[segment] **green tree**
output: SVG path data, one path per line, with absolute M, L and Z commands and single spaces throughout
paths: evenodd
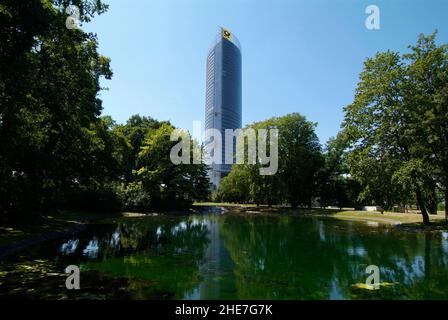
M 149 195 L 152 207 L 174 208 L 179 207 L 186 207 L 192 204 L 196 200 L 205 200 L 209 193 L 209 183 L 205 164 L 175 164 L 171 162 L 170 155 L 171 148 L 178 142 L 169 140 L 174 127 L 165 123 L 158 129 L 153 132 L 150 131 L 144 141 L 137 160 L 136 181 L 141 183 L 142 187 Z
M 415 46 L 410 46 L 411 52 L 403 56 L 408 64 L 408 90 L 405 97 L 407 106 L 412 110 L 414 125 L 412 133 L 416 141 L 414 148 L 419 157 L 424 161 L 427 167 L 431 168 L 431 172 L 434 176 L 437 184 L 444 190 L 446 223 L 448 223 L 448 189 L 448 130 L 447 126 L 448 120 L 448 44 L 436 45 L 436 32 L 428 36 L 420 35 Z M 434 199 L 434 181 L 433 186 L 429 188 L 429 192 Z
M 324 160 L 324 164 L 318 173 L 317 180 L 317 186 L 319 199 L 321 207 L 332 206 L 337 206 L 341 208 L 346 207 L 354 207 L 358 206 L 358 202 L 360 187 L 358 183 L 350 176 L 348 166 L 345 158 L 347 146 L 347 139 L 345 133 L 341 132 L 334 138 L 332 138 L 328 141 L 323 154 Z
M 114 126 L 113 130 L 116 137 L 127 142 L 122 144 L 121 153 L 122 160 L 121 163 L 121 177 L 123 181 L 127 183 L 133 181 L 133 171 L 136 168 L 138 155 L 140 153 L 142 145 L 146 137 L 157 130 L 163 123 L 170 124 L 167 122 L 158 121 L 150 117 L 142 116 L 137 114 L 130 117 L 125 124 Z
M 79 1 L 45 0 L 18 1 L 6 0 L 0 4 L 0 43 L 0 65 L 0 138 L 0 192 L 2 196 L 0 202 L 0 213 L 7 214 L 40 212 L 53 203 L 80 181 L 81 177 L 85 176 L 95 162 L 85 154 L 85 150 L 90 148 L 97 142 L 91 140 L 92 136 L 89 131 L 100 122 L 101 102 L 97 95 L 100 90 L 100 77 L 110 78 L 112 74 L 109 66 L 110 60 L 98 53 L 96 36 L 78 29 L 66 29 L 65 22 L 67 15 L 64 11 L 70 2 L 80 8 L 80 22 L 87 22 L 96 14 L 102 14 L 108 7 L 100 1 L 77 0 Z
M 270 184 L 275 183 L 276 188 L 280 188 L 284 194 L 287 202 L 293 207 L 300 205 L 311 207 L 313 194 L 315 196 L 316 186 L 316 179 L 317 173 L 323 164 L 323 160 L 321 152 L 321 147 L 315 131 L 316 124 L 308 121 L 304 117 L 297 113 L 293 113 L 282 117 L 274 118 L 253 125 L 254 129 L 269 128 L 278 128 L 279 132 L 279 166 L 278 173 L 275 177 L 268 177 L 265 179 L 274 180 Z
M 423 201 L 422 190 L 424 183 L 424 172 L 421 168 L 419 162 L 415 162 L 412 150 L 413 136 L 409 133 L 409 129 L 412 125 L 411 115 L 403 99 L 406 78 L 405 69 L 401 56 L 394 52 L 379 53 L 373 58 L 367 59 L 357 88 L 354 102 L 345 108 L 345 119 L 343 127 L 351 142 L 351 147 L 348 159 L 351 174 L 360 182 L 363 188 L 361 198 L 365 201 L 371 200 L 375 204 L 390 209 L 394 204 L 406 202 L 411 195 L 411 191 L 415 191 L 421 209 L 424 222 L 429 224 L 429 219 Z
M 323 164 L 320 144 L 314 130 L 316 125 L 308 121 L 298 113 L 294 113 L 281 117 L 276 117 L 248 126 L 256 130 L 276 128 L 279 132 L 278 151 L 279 156 L 278 171 L 275 175 L 259 175 L 260 164 L 250 165 L 237 165 L 233 167 L 231 172 L 222 182 L 220 189 L 221 195 L 229 195 L 231 199 L 242 199 L 260 204 L 269 204 L 288 203 L 293 207 L 300 205 L 311 207 L 312 199 L 317 193 L 317 174 Z M 237 190 L 230 190 L 235 186 Z
M 424 223 L 429 224 L 428 209 L 433 213 L 437 185 L 442 186 L 446 189 L 447 131 L 444 123 L 447 119 L 446 89 L 447 85 L 447 61 L 446 46 L 437 47 L 435 43 L 435 34 L 428 37 L 421 35 L 415 47 L 411 47 L 411 54 L 402 55 L 392 52 L 379 53 L 374 57 L 366 60 L 353 103 L 345 108 L 345 117 L 343 128 L 350 142 L 348 161 L 351 173 L 361 184 L 363 188 L 361 196 L 365 200 L 371 200 L 375 203 L 389 208 L 396 204 L 409 203 L 411 197 L 415 195 Z
M 250 194 L 250 188 L 251 178 L 250 173 L 246 165 L 235 165 L 227 176 L 222 179 L 218 193 L 218 197 L 220 201 L 228 202 L 241 203 L 246 203 L 251 201 Z

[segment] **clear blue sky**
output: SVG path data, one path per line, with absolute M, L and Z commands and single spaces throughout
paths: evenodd
M 238 37 L 242 45 L 243 81 L 243 125 L 256 121 L 293 112 L 299 112 L 318 124 L 317 133 L 322 143 L 338 133 L 343 116 L 342 108 L 353 100 L 354 91 L 364 59 L 387 49 L 405 52 L 408 45 L 415 43 L 418 33 L 430 33 L 435 29 L 439 30 L 438 41 L 448 43 L 448 1 L 400 0 L 290 0 L 105 0 L 110 6 L 108 13 L 97 17 L 82 29 L 98 33 L 101 53 L 112 58 L 113 80 L 101 82 L 110 89 L 101 93 L 105 114 L 110 115 L 119 123 L 125 122 L 130 115 L 138 113 L 162 120 L 170 120 L 175 126 L 191 130 L 194 119 L 204 121 L 205 91 L 205 65 L 207 52 L 220 26 L 225 26 Z M 370 3 L 380 7 L 381 30 L 369 30 L 365 28 L 366 8 Z

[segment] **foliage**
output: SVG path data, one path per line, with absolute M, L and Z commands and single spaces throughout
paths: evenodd
M 335 138 L 331 138 L 327 143 L 325 152 L 323 154 L 325 162 L 323 166 L 318 173 L 318 181 L 317 185 L 320 207 L 337 206 L 341 208 L 346 207 L 357 207 L 360 205 L 358 200 L 360 191 L 359 183 L 349 175 L 349 169 L 346 162 L 345 151 L 347 147 L 347 140 L 343 132 L 340 132 Z
M 122 158 L 120 176 L 126 183 L 132 181 L 132 174 L 137 164 L 137 158 L 145 138 L 149 133 L 154 131 L 159 128 L 163 124 L 170 124 L 167 122 L 160 122 L 150 117 L 142 116 L 138 115 L 133 115 L 127 120 L 126 124 L 114 126 L 113 131 L 115 136 L 120 137 L 125 141 L 123 147 L 119 153 Z
M 116 192 L 120 199 L 123 209 L 133 212 L 143 212 L 148 210 L 151 206 L 151 198 L 149 193 L 145 190 L 140 182 L 133 182 L 126 185 L 124 184 L 120 185 Z
M 110 78 L 112 73 L 109 67 L 109 59 L 97 53 L 97 41 L 96 36 L 78 29 L 68 30 L 65 25 L 67 1 L 47 0 L 16 1 L 6 0 L 2 2 L 0 34 L 0 63 L 2 67 L 0 73 L 0 178 L 2 182 L 0 186 L 0 212 L 8 214 L 38 212 L 47 207 L 68 190 L 79 185 L 92 172 L 102 172 L 96 168 L 90 155 L 100 142 L 92 131 L 100 124 L 101 100 L 96 96 L 100 90 L 100 77 Z M 108 8 L 99 1 L 78 0 L 72 2 L 80 8 L 80 18 L 82 22 L 89 21 L 94 15 L 103 13 Z
M 436 46 L 435 33 L 429 36 L 420 35 L 416 45 L 411 47 L 411 53 L 403 55 L 390 51 L 379 53 L 374 57 L 366 60 L 356 92 L 354 102 L 345 108 L 344 133 L 348 140 L 349 147 L 347 161 L 351 174 L 362 186 L 361 199 L 389 208 L 396 204 L 405 205 L 414 197 L 422 212 L 424 224 L 428 224 L 427 208 L 430 212 L 435 213 L 437 204 L 436 187 L 447 189 L 448 168 L 447 163 L 448 134 L 445 123 L 448 119 L 447 88 L 448 62 L 447 45 Z
M 235 165 L 232 169 L 228 176 L 222 180 L 218 194 L 218 199 L 226 202 L 243 203 L 247 202 L 249 198 L 251 187 L 251 176 L 249 168 L 245 165 Z
M 81 23 L 89 22 L 95 15 L 107 11 L 107 6 L 100 1 L 82 0 L 38 0 L 22 1 L 4 0 L 0 8 L 0 65 L 0 195 L 0 218 L 19 219 L 21 215 L 39 214 L 51 208 L 70 207 L 93 211 L 119 210 L 122 204 L 125 208 L 146 208 L 159 198 L 154 191 L 161 185 L 151 185 L 147 179 L 133 173 L 137 169 L 142 171 L 158 161 L 147 152 L 139 159 L 141 148 L 145 141 L 151 141 L 151 134 L 165 124 L 149 117 L 134 115 L 123 125 L 117 125 L 109 116 L 101 116 L 102 102 L 98 97 L 101 77 L 111 79 L 110 59 L 97 53 L 98 44 L 96 36 L 79 28 L 67 29 L 66 24 L 68 4 L 79 7 Z M 163 193 L 171 196 L 182 189 L 179 198 L 188 203 L 195 199 L 202 199 L 205 193 L 205 171 L 203 166 L 191 166 L 191 168 L 175 168 L 175 177 L 181 182 L 185 173 L 191 180 L 180 187 L 175 182 Z M 167 150 L 151 146 L 151 152 L 163 152 Z M 159 164 L 159 168 L 164 166 L 169 172 L 172 168 L 167 164 Z M 189 186 L 195 190 L 187 190 Z
M 282 117 L 273 118 L 248 126 L 256 130 L 275 128 L 279 129 L 279 163 L 277 175 L 259 175 L 260 164 L 252 165 L 235 165 L 229 175 L 223 179 L 219 191 L 221 201 L 254 202 L 258 204 L 269 204 L 288 203 L 295 207 L 299 205 L 311 206 L 312 198 L 315 194 L 317 173 L 323 162 L 320 145 L 314 130 L 315 124 L 308 121 L 296 112 Z
M 189 206 L 196 200 L 205 200 L 209 193 L 209 184 L 205 164 L 173 164 L 170 158 L 170 151 L 177 141 L 171 141 L 170 137 L 174 127 L 168 124 L 163 124 L 160 128 L 149 134 L 145 138 L 140 152 L 137 159 L 136 181 L 140 182 L 144 190 L 147 191 L 151 200 L 152 206 L 156 207 L 173 208 L 173 206 Z

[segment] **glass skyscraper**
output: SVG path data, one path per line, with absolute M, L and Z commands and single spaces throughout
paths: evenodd
M 235 153 L 235 142 L 232 149 L 226 151 L 225 129 L 236 129 L 241 128 L 242 122 L 242 82 L 241 49 L 238 39 L 227 29 L 221 28 L 221 32 L 216 38 L 208 54 L 206 70 L 206 96 L 205 119 L 205 129 L 216 129 L 221 132 L 222 140 L 221 164 L 213 164 L 210 169 L 209 174 L 210 181 L 216 189 L 219 186 L 221 179 L 229 173 L 231 169 L 232 164 L 225 164 L 225 152 L 230 152 Z M 208 145 L 214 141 L 206 141 L 206 147 L 211 145 Z

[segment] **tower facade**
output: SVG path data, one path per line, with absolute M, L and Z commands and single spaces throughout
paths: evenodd
M 206 75 L 206 95 L 205 118 L 205 129 L 215 129 L 221 132 L 222 139 L 221 152 L 221 164 L 212 164 L 209 171 L 210 182 L 213 184 L 214 188 L 218 188 L 221 180 L 225 176 L 230 172 L 232 164 L 225 164 L 225 153 L 228 152 L 235 154 L 235 143 L 233 143 L 233 149 L 226 150 L 225 129 L 236 129 L 241 128 L 242 122 L 242 73 L 241 48 L 238 39 L 227 29 L 221 28 L 221 32 L 216 38 L 207 56 Z M 216 142 L 206 140 L 206 147 L 211 143 Z

